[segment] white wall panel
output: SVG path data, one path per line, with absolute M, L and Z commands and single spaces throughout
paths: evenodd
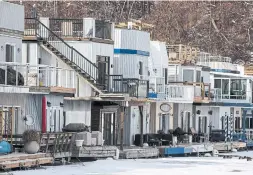
M 12 30 L 23 31 L 24 31 L 24 6 L 7 2 L 1 1 L 0 4 L 0 28 L 4 28 Z

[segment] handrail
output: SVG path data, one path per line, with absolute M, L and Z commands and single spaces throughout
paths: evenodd
M 98 77 L 98 72 L 99 74 L 98 68 L 97 66 L 84 56 L 78 51 L 74 48 L 68 44 L 60 37 L 52 31 L 50 29 L 37 19 L 36 18 L 32 18 L 38 23 L 38 26 L 40 30 L 36 31 L 36 35 L 39 37 L 43 38 L 47 42 L 54 47 L 63 55 L 70 61 L 73 63 L 88 75 L 89 75 L 91 79 L 97 81 Z M 62 47 L 58 48 L 54 46 L 52 42 L 57 41 L 57 40 L 64 44 L 65 47 L 70 50 L 61 51 Z M 48 34 L 46 32 L 42 32 L 41 28 L 40 27 L 44 28 L 47 32 L 48 30 Z M 54 39 L 51 40 L 49 39 L 55 36 L 56 40 Z M 48 35 L 49 34 L 53 36 L 48 36 L 46 37 L 42 35 Z M 82 58 L 82 60 L 81 60 L 77 58 Z M 76 56 L 75 57 L 75 58 L 72 57 Z M 66 53 L 67 51 L 67 55 Z

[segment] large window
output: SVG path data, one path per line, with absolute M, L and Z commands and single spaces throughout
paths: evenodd
M 6 44 L 6 62 L 14 62 L 15 60 L 15 55 L 14 50 L 15 46 L 8 44 Z
M 247 117 L 245 120 L 245 128 L 248 129 L 253 129 L 253 118 L 251 117 Z
M 183 79 L 184 83 L 185 81 L 190 82 L 194 82 L 194 71 L 195 70 L 185 69 L 183 71 Z
M 247 81 L 246 79 L 227 79 L 229 78 L 224 79 L 220 78 L 222 79 L 215 79 L 214 82 L 214 88 L 219 89 L 221 89 L 220 90 L 222 94 L 222 98 L 225 99 L 246 99 L 246 95 Z
M 231 99 L 246 99 L 246 82 L 248 82 L 244 79 L 233 79 L 231 80 L 230 89 L 230 93 Z
M 196 71 L 196 82 L 201 82 L 201 71 Z

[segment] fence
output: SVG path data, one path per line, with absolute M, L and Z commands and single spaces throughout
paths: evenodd
M 109 75 L 109 87 L 108 91 L 111 93 L 126 93 L 130 95 L 128 96 L 135 97 L 142 97 L 146 98 L 148 94 L 149 85 L 149 81 L 145 80 L 133 79 L 128 78 L 128 79 L 122 77 L 124 76 L 120 75 Z
M 54 87 L 75 88 L 76 74 L 73 70 L 66 69 L 54 67 L 46 65 L 30 65 L 28 64 L 22 65 L 18 63 L 0 63 L 0 83 L 1 85 L 22 86 L 35 86 Z

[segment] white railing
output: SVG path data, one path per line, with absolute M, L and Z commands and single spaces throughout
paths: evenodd
M 165 78 L 163 77 L 150 77 L 149 80 L 149 92 L 160 93 L 165 93 Z
M 235 66 L 232 63 L 232 61 L 230 57 L 214 56 L 211 55 L 211 54 L 203 52 L 200 52 L 200 53 L 197 59 L 197 65 L 207 66 L 212 68 L 213 69 L 224 69 L 233 70 L 237 70 Z
M 4 62 L 6 63 L 0 63 L 0 85 L 19 86 L 32 86 L 53 87 L 75 88 L 76 76 L 76 74 L 74 70 L 66 69 L 44 65 L 34 65 L 14 63 L 8 63 Z
M 212 101 L 216 102 L 221 101 L 229 101 L 250 103 L 252 102 L 252 91 L 233 90 L 231 94 L 231 92 L 230 90 L 225 93 L 224 94 L 220 88 L 215 88 L 211 90 L 211 97 Z
M 186 85 L 177 85 L 171 84 L 173 85 L 166 85 L 165 92 L 166 96 L 166 100 L 170 101 L 171 102 L 179 102 L 188 103 L 192 103 L 194 99 L 194 86 Z
M 210 91 L 211 93 L 211 100 L 214 102 L 220 102 L 221 100 L 222 95 L 221 94 L 221 89 L 217 88 L 215 88 Z

